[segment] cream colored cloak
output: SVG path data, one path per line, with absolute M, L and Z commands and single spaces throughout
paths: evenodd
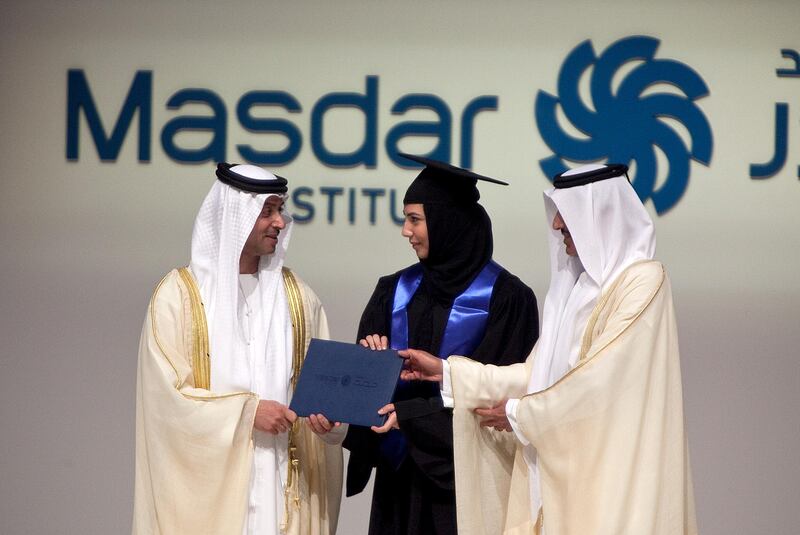
M 206 324 L 199 297 L 188 270 L 173 270 L 160 282 L 151 299 L 140 343 L 137 384 L 135 502 L 133 535 L 156 534 L 166 535 L 197 534 L 241 535 L 245 516 L 253 456 L 252 429 L 258 400 L 255 394 L 248 392 L 218 394 L 199 387 L 199 383 L 209 385 Z M 290 469 L 287 533 L 293 535 L 333 534 L 336 528 L 341 495 L 342 461 L 341 448 L 321 441 L 300 419 L 295 425 L 293 440 L 296 447 L 297 475 Z M 329 328 L 317 296 L 295 275 L 295 288 L 299 291 L 305 328 L 303 356 L 311 337 L 327 338 Z
M 484 366 L 463 357 L 449 358 L 454 399 L 454 440 L 458 523 L 460 535 L 536 533 L 542 521 L 547 535 L 672 535 L 697 533 L 688 455 L 684 427 L 678 344 L 670 284 L 660 263 L 651 261 L 632 264 L 604 293 L 589 319 L 578 364 L 550 388 L 525 396 L 536 347 L 526 363 L 505 367 Z M 516 411 L 518 427 L 538 453 L 543 507 L 536 519 L 529 500 L 528 470 L 521 443 L 511 434 L 481 428 L 471 409 L 493 406 L 507 398 L 521 398 Z

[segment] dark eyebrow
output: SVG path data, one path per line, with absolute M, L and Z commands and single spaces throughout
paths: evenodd
M 284 207 L 285 203 L 283 202 L 275 203 L 265 202 L 262 208 L 262 211 L 276 209 L 280 209 Z

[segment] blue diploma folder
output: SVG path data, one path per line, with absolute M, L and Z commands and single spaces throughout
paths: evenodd
M 395 350 L 371 350 L 360 345 L 316 339 L 312 339 L 289 407 L 300 416 L 308 416 L 312 414 L 323 414 L 328 420 L 365 426 L 382 425 L 386 417 L 377 414 L 378 409 L 391 402 L 399 377 L 403 362 Z

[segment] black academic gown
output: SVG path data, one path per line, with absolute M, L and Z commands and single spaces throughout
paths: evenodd
M 453 535 L 457 533 L 456 522 L 453 456 L 452 410 L 443 408 L 438 383 L 414 382 L 395 399 L 398 424 L 408 444 L 408 455 L 397 470 L 380 454 L 379 445 L 384 436 L 375 434 L 368 428 L 350 425 L 344 444 L 350 451 L 346 483 L 347 497 L 361 492 L 367 483 L 373 467 L 377 468 L 373 495 L 369 535 Z M 524 361 L 538 338 L 538 312 L 534 292 L 515 276 L 503 269 L 496 280 L 491 299 L 485 335 L 469 357 L 485 364 L 507 365 Z M 436 354 L 441 344 L 450 309 L 431 298 L 424 280 L 407 307 L 409 334 L 409 346 Z M 370 334 L 379 334 L 391 337 L 391 313 L 395 287 L 400 276 L 399 272 L 380 279 L 373 294 L 362 315 L 358 331 L 358 340 Z

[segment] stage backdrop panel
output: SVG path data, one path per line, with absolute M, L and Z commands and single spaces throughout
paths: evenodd
M 353 341 L 360 313 L 378 278 L 416 260 L 398 225 L 402 195 L 416 171 L 403 166 L 398 151 L 428 154 L 511 182 L 508 188 L 482 186 L 482 202 L 494 220 L 496 260 L 528 282 L 543 303 L 548 281 L 542 194 L 552 173 L 585 161 L 622 160 L 658 229 L 658 253 L 672 279 L 680 327 L 686 410 L 700 527 L 704 534 L 796 532 L 800 517 L 797 505 L 800 360 L 800 251 L 800 145 L 800 4 L 793 0 L 674 2 L 657 1 L 485 2 L 231 2 L 10 1 L 0 4 L 0 116 L 2 124 L 0 199 L 0 425 L 0 533 L 117 534 L 129 531 L 132 505 L 136 350 L 146 304 L 157 281 L 171 268 L 187 264 L 194 215 L 213 180 L 214 161 L 254 162 L 290 179 L 289 209 L 297 219 L 288 262 L 322 296 L 336 340 Z M 339 532 L 348 535 L 366 532 L 368 493 L 344 501 Z

